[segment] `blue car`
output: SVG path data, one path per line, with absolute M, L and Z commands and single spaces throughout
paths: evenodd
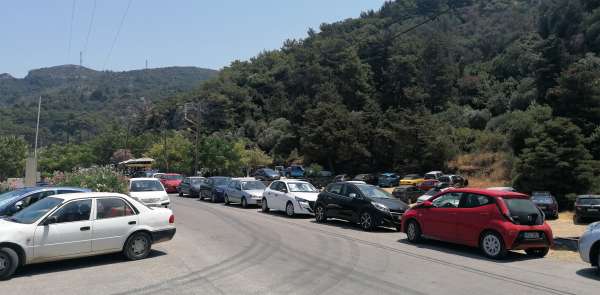
M 303 178 L 305 175 L 305 171 L 303 167 L 298 165 L 295 165 L 288 167 L 286 170 L 285 176 L 289 178 Z
M 0 218 L 11 216 L 40 200 L 52 195 L 72 193 L 90 192 L 92 190 L 72 187 L 49 187 L 45 186 L 43 187 L 31 187 L 19 189 L 0 194 Z
M 392 187 L 399 186 L 400 181 L 400 177 L 397 174 L 393 173 L 383 173 L 379 176 L 378 181 L 378 185 L 381 187 Z

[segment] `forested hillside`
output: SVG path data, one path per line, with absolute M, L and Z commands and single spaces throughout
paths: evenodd
M 200 140 L 200 167 L 211 167 L 235 160 L 235 146 L 242 137 L 246 146 L 262 149 L 277 163 L 302 162 L 306 165 L 316 163 L 336 172 L 350 173 L 387 171 L 416 172 L 449 168 L 447 163 L 465 156 L 469 159 L 495 158 L 494 162 L 471 163 L 477 168 L 500 164 L 506 173 L 500 177 L 511 179 L 518 188 L 526 192 L 539 189 L 550 190 L 561 197 L 571 193 L 585 193 L 598 189 L 600 151 L 600 0 L 542 0 L 398 0 L 386 3 L 380 10 L 364 12 L 359 18 L 322 25 L 319 30 L 309 30 L 306 39 L 285 41 L 281 49 L 261 53 L 248 61 L 236 61 L 198 89 L 152 107 L 133 123 L 132 140 L 121 140 L 111 145 L 112 150 L 126 148 L 138 156 L 151 144 L 147 141 L 165 128 L 170 129 L 169 140 L 181 143 L 175 158 L 162 159 L 158 147 L 153 151 L 160 163 L 179 163 L 182 171 L 191 171 L 194 135 L 178 114 L 184 102 L 196 102 L 202 105 L 202 136 Z M 130 138 L 129 128 L 118 126 L 98 138 Z M 108 156 L 98 161 L 109 162 Z

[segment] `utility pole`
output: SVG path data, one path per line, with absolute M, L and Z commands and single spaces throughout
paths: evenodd
M 40 120 L 41 106 L 41 100 L 42 98 L 40 94 L 38 104 L 38 110 L 36 128 L 35 142 L 34 149 L 34 159 L 36 166 L 36 171 L 37 169 L 37 149 L 38 145 L 39 127 Z
M 200 133 L 200 125 L 202 114 L 202 108 L 200 103 L 188 103 L 184 105 L 184 120 L 189 123 L 194 127 L 195 131 L 195 140 L 194 163 L 194 175 L 198 175 L 199 169 L 199 155 Z M 191 108 L 195 110 L 195 119 L 189 118 L 188 114 Z
M 80 67 L 82 67 L 83 61 L 83 53 L 84 52 L 80 51 L 80 62 L 79 63 Z
M 145 68 L 147 71 L 148 67 L 148 59 L 146 59 L 145 62 Z

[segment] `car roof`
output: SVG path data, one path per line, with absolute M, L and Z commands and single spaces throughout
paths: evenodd
M 521 193 L 515 192 L 511 192 L 495 190 L 482 189 L 472 188 L 453 188 L 446 191 L 451 192 L 455 192 L 470 193 L 490 196 L 494 197 L 515 198 L 528 198 L 530 197 L 526 195 Z
M 182 174 L 176 173 L 162 173 L 162 175 L 171 176 L 181 175 Z
M 439 174 L 444 172 L 441 171 L 431 171 L 429 172 L 425 174 Z
M 300 179 L 282 179 L 280 180 L 275 180 L 278 181 L 283 182 L 287 184 L 288 183 L 310 183 L 309 181 Z
M 395 173 L 391 172 L 387 172 L 385 173 L 381 173 L 381 175 L 385 176 L 389 176 L 398 175 Z
M 66 194 L 54 195 L 50 196 L 50 197 L 62 199 L 66 201 L 77 199 L 86 198 L 112 197 L 124 197 L 129 198 L 126 195 L 118 193 L 96 192 L 85 192 L 81 193 L 74 193 Z
M 160 181 L 156 178 L 131 178 L 130 181 Z
M 257 181 L 257 179 L 250 177 L 241 177 L 239 178 L 233 178 L 230 180 L 241 181 Z

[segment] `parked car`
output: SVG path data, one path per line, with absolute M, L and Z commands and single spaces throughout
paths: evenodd
M 320 192 L 310 183 L 305 181 L 291 180 L 281 180 L 272 182 L 264 191 L 261 206 L 263 212 L 269 212 L 270 210 L 283 211 L 285 212 L 287 216 L 291 217 L 297 214 L 312 214 L 314 205 Z
M 575 221 L 578 223 L 586 219 L 600 219 L 600 195 L 581 195 L 576 198 L 575 205 Z
M 431 199 L 433 197 L 437 195 L 439 193 L 452 188 L 438 184 L 433 188 L 429 190 L 417 198 L 416 204 L 420 204 Z
M 585 232 L 580 238 L 578 242 L 578 248 L 580 256 L 582 260 L 590 264 L 598 269 L 598 273 L 600 276 L 600 222 L 596 222 L 591 224 L 590 224 Z
M 444 175 L 438 178 L 438 179 L 440 183 L 444 183 L 451 187 L 460 188 L 468 186 L 468 180 L 467 180 L 461 176 L 457 175 Z
M 545 221 L 544 215 L 525 194 L 509 192 L 474 189 L 451 189 L 437 195 L 430 200 L 414 207 L 405 213 L 402 219 L 402 231 L 406 233 L 409 241 L 415 244 L 425 237 L 480 248 L 487 257 L 495 259 L 502 259 L 509 250 L 524 250 L 529 256 L 544 257 L 548 252 L 553 243 L 553 236 L 551 228 Z
M 138 171 L 134 172 L 131 176 L 133 178 L 144 178 L 153 177 L 153 175 L 157 174 L 157 171 L 151 170 L 147 170 L 145 171 Z
M 415 186 L 421 183 L 425 180 L 422 175 L 416 174 L 409 174 L 405 176 L 400 180 L 400 185 L 413 185 Z
M 270 182 L 271 181 L 278 180 L 282 177 L 281 176 L 278 172 L 272 169 L 268 168 L 263 168 L 256 170 L 253 176 L 258 180 Z
M 188 177 L 183 179 L 183 180 L 178 187 L 179 196 L 183 197 L 183 196 L 187 195 L 193 197 L 198 197 L 200 196 L 200 192 L 203 182 L 204 184 L 207 180 L 207 179 L 203 177 Z
M 154 178 L 132 178 L 129 182 L 129 196 L 134 199 L 150 207 L 163 207 L 168 208 L 170 204 L 170 198 L 162 184 L 158 179 Z
M 69 187 L 49 187 L 46 186 L 42 187 L 31 187 L 18 189 L 0 194 L 0 218 L 11 216 L 20 211 L 49 196 L 70 193 L 88 192 L 92 191 L 88 189 Z
M 178 193 L 177 189 L 183 179 L 183 176 L 179 174 L 173 173 L 166 173 L 162 175 L 159 177 L 160 181 L 163 185 L 167 193 Z
M 285 176 L 288 178 L 301 178 L 305 177 L 305 171 L 303 167 L 299 165 L 293 165 L 289 167 L 288 167 L 285 172 Z
M 209 199 L 212 203 L 219 202 L 224 202 L 224 194 L 225 188 L 231 179 L 230 177 L 216 176 L 207 178 L 207 181 L 202 183 L 200 190 L 200 195 L 199 199 L 202 200 Z
M 400 178 L 397 174 L 393 173 L 383 173 L 379 175 L 378 181 L 378 185 L 381 187 L 391 187 L 398 186 L 400 183 Z
M 444 175 L 445 174 L 441 171 L 433 171 L 426 173 L 423 178 L 426 180 L 432 179 L 436 180 L 440 177 Z
M 362 181 L 368 184 L 375 185 L 379 184 L 378 183 L 378 176 L 375 174 L 357 174 L 353 179 L 353 180 L 358 181 Z
M 408 205 L 400 200 L 396 199 L 390 194 L 376 186 L 371 185 L 345 182 L 329 184 L 325 190 L 321 192 L 318 197 L 315 205 L 315 217 L 317 222 L 326 222 L 328 218 L 337 218 L 359 224 L 363 230 L 369 231 L 379 226 L 389 226 L 399 229 L 401 217 L 408 208 Z
M 517 190 L 511 187 L 491 187 L 486 189 L 491 190 L 504 191 L 509 192 L 517 192 Z
M 343 182 L 352 180 L 352 177 L 346 174 L 339 174 L 341 175 L 336 175 L 333 180 L 333 182 Z
M 430 189 L 435 187 L 439 182 L 438 180 L 434 179 L 424 179 L 424 181 L 416 185 L 416 187 L 420 190 L 425 191 L 430 190 Z
M 52 195 L 39 201 L 8 218 L 0 220 L 1 231 L 0 237 L 0 279 L 9 279 L 18 267 L 30 264 L 117 252 L 122 252 L 124 256 L 130 260 L 139 260 L 147 257 L 151 250 L 152 244 L 171 240 L 176 232 L 173 213 L 168 209 L 151 209 L 126 195 L 111 193 L 79 193 L 75 194 Z
M 556 219 L 559 217 L 558 212 L 558 203 L 554 196 L 553 196 L 548 192 L 533 192 L 531 199 L 535 205 L 543 211 L 548 218 Z
M 244 209 L 250 205 L 260 205 L 266 186 L 260 181 L 253 178 L 234 178 L 226 185 L 224 193 L 224 200 L 225 204 L 229 205 L 231 203 L 240 203 Z
M 411 204 L 416 202 L 417 198 L 423 194 L 425 192 L 415 187 L 417 186 L 409 185 L 402 185 L 400 186 L 395 188 L 392 194 L 395 197 L 401 200 L 406 203 Z

